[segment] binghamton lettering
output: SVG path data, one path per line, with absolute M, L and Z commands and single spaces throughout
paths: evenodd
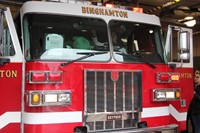
M 16 78 L 17 76 L 17 70 L 0 70 L 0 78 L 6 77 L 7 78 Z
M 128 13 L 125 11 L 121 11 L 110 9 L 95 8 L 93 7 L 82 7 L 82 13 L 89 14 L 94 14 L 98 15 L 111 16 L 115 17 L 128 18 Z

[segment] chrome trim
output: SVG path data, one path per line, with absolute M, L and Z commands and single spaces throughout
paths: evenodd
M 116 129 L 126 129 L 132 127 L 137 127 L 137 124 L 140 120 L 140 114 L 142 110 L 142 71 L 122 70 L 97 70 L 89 69 L 84 71 L 84 104 L 84 126 L 86 126 L 89 132 L 98 131 L 103 131 L 111 129 L 115 130 Z M 112 73 L 113 71 L 117 72 L 118 76 L 117 80 L 113 80 Z M 107 119 L 108 115 L 113 115 L 114 120 Z M 135 95 L 137 97 L 135 100 Z M 118 117 L 121 116 L 123 117 Z
M 171 98 L 159 99 L 154 98 L 156 97 L 155 94 L 156 91 L 165 92 L 174 92 L 175 94 L 176 91 L 180 91 L 181 94 L 181 88 L 155 88 L 153 89 L 152 90 L 152 100 L 153 102 L 166 101 L 171 101 L 180 100 L 181 98 L 181 97 L 178 99 L 177 100 L 175 95 L 175 98 Z
M 131 128 L 123 130 L 110 130 L 102 132 L 104 133 L 178 133 L 178 125 L 174 124 L 169 124 L 171 125 L 167 125 L 155 127 L 141 128 Z

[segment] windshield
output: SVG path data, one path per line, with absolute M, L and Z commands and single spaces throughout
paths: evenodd
M 107 51 L 100 54 L 95 54 L 92 56 L 83 59 L 83 61 L 107 61 L 110 59 L 110 55 L 109 51 L 108 42 L 107 24 L 103 20 L 99 19 L 93 19 L 84 17 L 84 18 L 80 17 L 55 15 L 39 14 L 27 14 L 24 19 L 24 34 L 25 42 L 26 60 L 53 60 L 57 61 L 61 60 L 68 61 L 75 60 L 82 57 L 83 55 L 77 53 L 86 52 L 92 52 Z M 103 46 L 95 45 L 94 41 L 93 36 L 94 31 L 99 33 L 100 35 L 99 39 L 103 42 L 101 43 L 106 45 Z
M 116 21 L 110 21 L 109 25 L 111 32 L 111 36 L 113 47 L 114 53 L 114 57 L 117 61 L 122 62 L 134 62 L 139 63 L 143 62 L 154 63 L 164 63 L 165 61 L 164 57 L 165 58 L 164 54 L 161 34 L 161 30 L 160 27 L 152 25 L 139 23 L 130 22 Z
M 124 21 L 111 20 L 108 25 L 104 20 L 97 18 L 91 18 L 76 16 L 70 16 L 39 14 L 27 14 L 24 18 L 24 30 L 25 52 L 26 52 L 25 56 L 26 60 L 37 60 L 70 61 L 74 62 L 74 60 L 79 61 L 94 61 L 98 62 L 101 61 L 105 62 L 109 61 L 112 55 L 117 62 L 130 63 L 164 63 L 165 59 L 161 37 L 161 31 L 160 27 L 152 25 L 132 22 Z M 93 56 L 87 56 L 83 58 L 84 55 L 78 53 L 87 53 Z M 110 55 L 110 51 L 114 51 L 114 54 L 111 54 Z M 99 52 L 102 54 L 93 54 Z

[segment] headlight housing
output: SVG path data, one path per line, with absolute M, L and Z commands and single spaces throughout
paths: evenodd
M 180 88 L 157 88 L 159 89 L 155 88 L 157 89 L 153 89 L 152 94 L 153 97 L 152 98 L 153 101 L 165 101 L 180 100 L 181 98 L 181 93 Z
M 29 106 L 45 106 L 49 105 L 51 106 L 60 105 L 64 105 L 71 104 L 71 98 L 72 100 L 71 91 L 69 90 L 53 90 L 55 91 L 49 90 L 43 90 L 39 91 L 29 91 L 28 98 L 28 102 Z

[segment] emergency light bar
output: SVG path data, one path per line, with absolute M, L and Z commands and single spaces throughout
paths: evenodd
M 131 9 L 135 12 L 143 13 L 143 9 L 144 8 L 134 7 Z
M 110 4 L 108 3 L 104 5 L 109 8 L 117 8 L 121 9 L 132 10 L 134 12 L 144 13 L 143 12 L 143 8 L 136 7 L 124 6 L 118 6 L 114 4 Z
M 60 71 L 30 71 L 28 74 L 28 79 L 29 83 L 33 83 L 31 84 L 35 83 L 37 84 L 40 83 L 62 83 L 62 72 Z
M 113 4 L 106 4 L 105 6 L 109 8 L 115 8 L 115 5 Z

